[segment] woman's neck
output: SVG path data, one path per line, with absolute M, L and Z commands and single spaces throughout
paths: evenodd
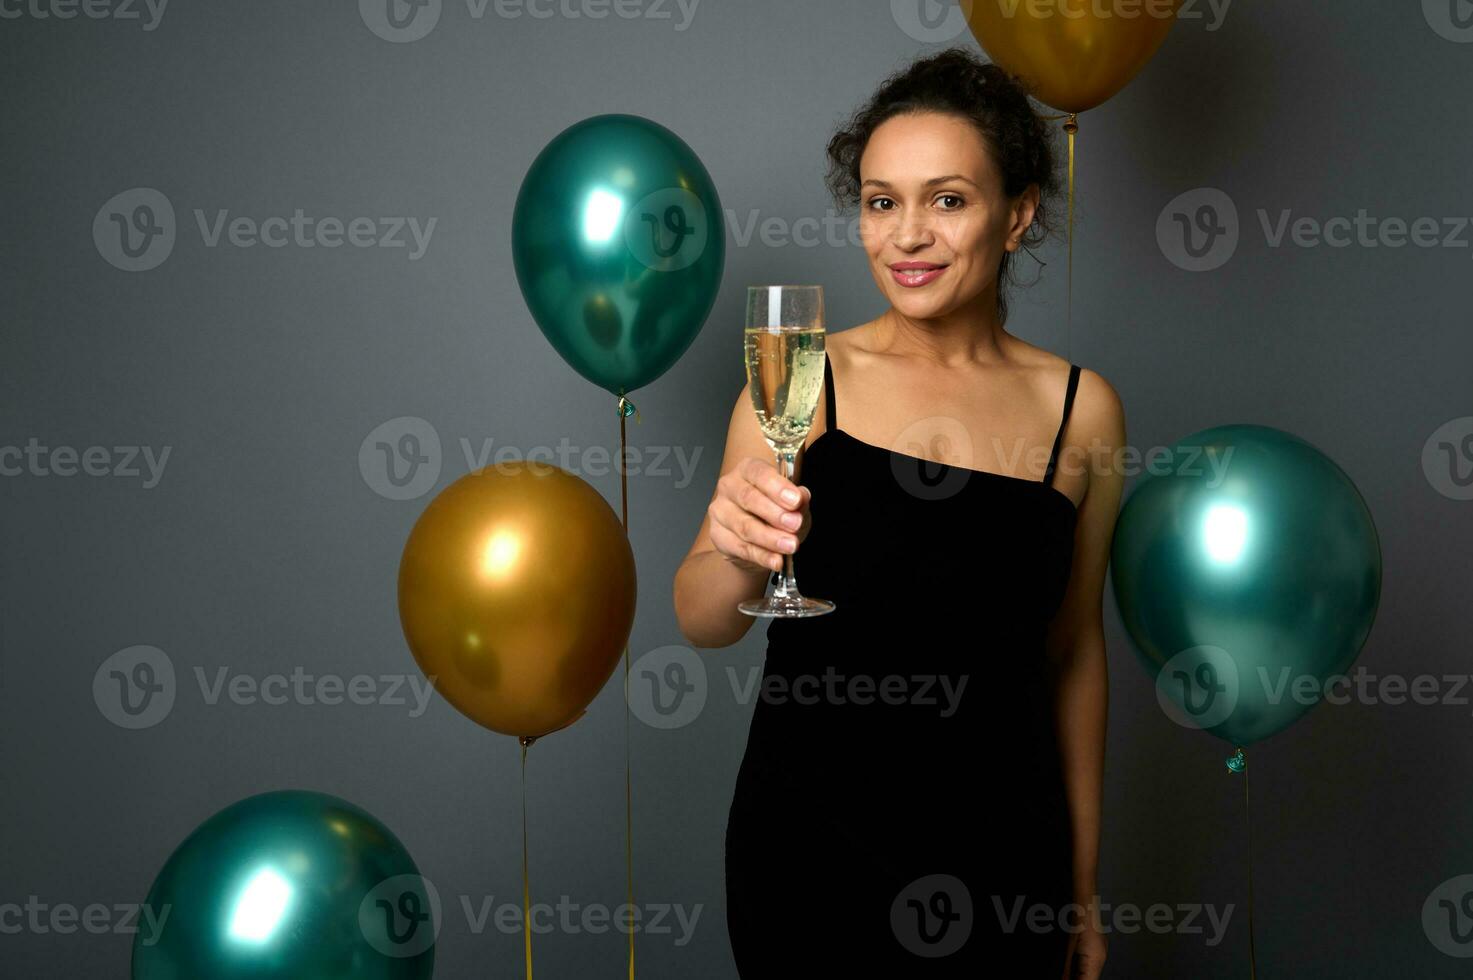
M 891 355 L 912 356 L 947 367 L 970 363 L 996 363 L 1006 358 L 1005 347 L 1010 337 L 1004 329 L 998 315 L 995 290 L 988 290 L 967 304 L 936 318 L 912 319 L 892 307 L 878 319 L 876 334 L 877 348 Z

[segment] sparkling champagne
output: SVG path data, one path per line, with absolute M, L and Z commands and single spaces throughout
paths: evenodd
M 808 285 L 749 286 L 744 334 L 744 360 L 751 398 L 759 426 L 774 453 L 777 467 L 788 482 L 794 482 L 796 457 L 811 428 L 826 370 L 825 339 L 822 287 Z M 783 569 L 770 596 L 738 603 L 740 612 L 757 617 L 810 617 L 832 612 L 836 607 L 832 601 L 804 596 L 797 588 L 792 551 L 784 554 Z
M 775 451 L 794 450 L 805 440 L 812 424 L 823 382 L 825 360 L 823 328 L 797 330 L 756 327 L 746 329 L 744 344 L 746 373 L 754 409 L 762 432 Z

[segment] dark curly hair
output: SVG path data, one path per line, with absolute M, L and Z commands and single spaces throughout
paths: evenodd
M 826 184 L 841 211 L 858 204 L 860 197 L 860 157 L 877 126 L 896 115 L 932 111 L 955 115 L 972 123 L 981 134 L 1002 176 L 1004 192 L 1011 199 L 1033 184 L 1039 185 L 1039 202 L 1030 228 L 1023 234 L 1022 245 L 1032 247 L 1041 244 L 1052 232 L 1054 198 L 1059 186 L 1050 127 L 1034 108 L 1022 82 L 999 66 L 983 61 L 964 48 L 951 48 L 918 60 L 886 78 L 874 95 L 835 134 L 827 145 L 828 169 Z M 1015 253 L 1005 252 L 998 269 L 998 311 L 1001 322 L 1007 319 L 1006 285 L 1011 281 L 1011 261 Z

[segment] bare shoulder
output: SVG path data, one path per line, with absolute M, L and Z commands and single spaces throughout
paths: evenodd
M 1119 444 L 1112 440 L 1124 440 L 1124 417 L 1123 404 L 1114 386 L 1103 376 L 1091 368 L 1081 365 L 1068 428 L 1069 442 L 1087 444 L 1096 439 L 1102 443 Z M 1038 369 L 1050 394 L 1065 391 L 1072 362 L 1050 351 L 1022 342 L 1028 362 Z
M 1102 445 L 1119 448 L 1125 439 L 1125 420 L 1123 403 L 1117 391 L 1109 381 L 1093 369 L 1081 366 L 1071 421 L 1077 418 L 1078 429 L 1083 437 L 1074 441 L 1088 444 L 1097 438 Z

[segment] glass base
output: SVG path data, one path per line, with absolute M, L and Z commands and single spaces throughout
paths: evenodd
M 830 601 L 806 597 L 794 592 L 783 595 L 775 593 L 762 600 L 754 600 L 743 602 L 738 605 L 739 611 L 748 615 L 761 618 L 798 618 L 822 615 L 836 610 L 835 604 Z

